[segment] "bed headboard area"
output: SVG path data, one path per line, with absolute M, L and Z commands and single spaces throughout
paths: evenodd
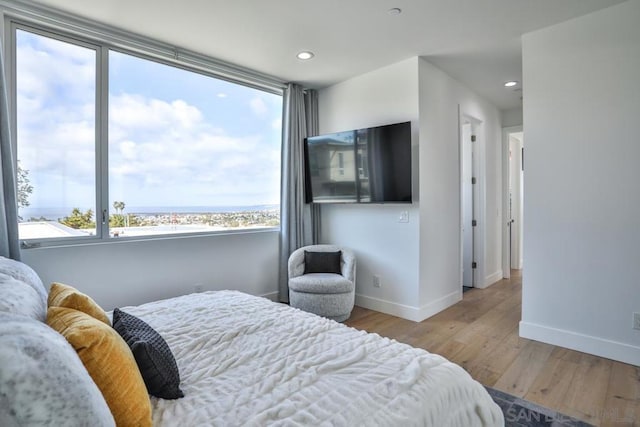
M 74 349 L 64 337 L 45 324 L 48 293 L 35 271 L 25 264 L 0 256 L 0 425 L 6 427 L 30 425 L 53 425 L 58 426 L 73 425 L 82 419 L 87 425 L 100 426 L 115 426 L 114 419 L 100 391 L 90 376 Z

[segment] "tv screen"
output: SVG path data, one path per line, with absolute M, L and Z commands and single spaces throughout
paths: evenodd
M 411 126 L 409 121 L 395 124 L 335 133 L 305 138 L 306 182 L 306 202 L 324 203 L 412 203 L 411 140 Z

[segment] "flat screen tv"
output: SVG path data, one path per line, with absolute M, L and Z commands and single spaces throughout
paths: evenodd
M 387 125 L 334 133 L 305 138 L 305 178 L 306 201 L 316 203 L 412 203 L 411 138 L 411 122 L 404 122 Z

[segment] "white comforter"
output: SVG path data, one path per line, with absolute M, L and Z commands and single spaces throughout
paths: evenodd
M 154 426 L 256 426 L 271 425 L 294 426 L 348 426 L 367 425 L 401 426 L 420 425 L 439 427 L 450 426 L 503 426 L 503 415 L 481 385 L 473 380 L 462 368 L 437 355 L 372 334 L 366 333 L 280 304 L 234 291 L 220 291 L 194 294 L 122 309 L 145 320 L 163 336 L 173 351 L 179 367 L 184 398 L 176 400 L 152 399 Z

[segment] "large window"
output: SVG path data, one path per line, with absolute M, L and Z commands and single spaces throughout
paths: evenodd
M 279 224 L 280 160 L 282 96 L 175 66 L 112 50 L 100 45 L 15 26 L 15 105 L 16 109 L 20 238 L 29 241 L 51 241 L 55 239 L 102 239 L 273 227 Z

